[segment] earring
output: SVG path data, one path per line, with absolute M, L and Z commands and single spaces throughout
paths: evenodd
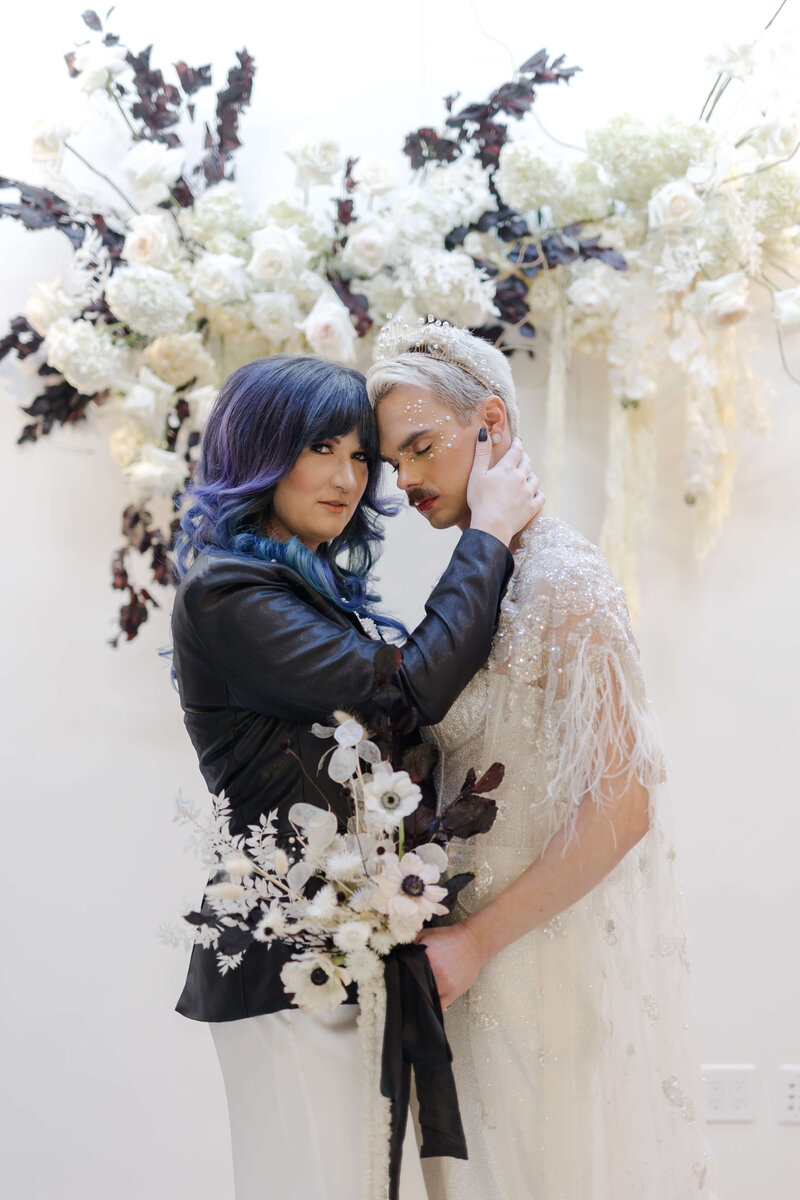
M 501 439 L 500 433 L 496 432 L 491 435 L 491 439 L 492 443 L 496 445 L 500 443 Z

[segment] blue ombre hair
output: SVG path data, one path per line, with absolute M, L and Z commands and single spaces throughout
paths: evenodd
M 314 357 L 280 354 L 252 361 L 236 370 L 223 384 L 209 414 L 200 446 L 200 457 L 185 495 L 186 505 L 174 557 L 175 574 L 181 579 L 197 555 L 210 548 L 286 564 L 338 608 L 368 617 L 405 634 L 404 625 L 371 609 L 381 598 L 369 590 L 369 576 L 384 538 L 379 518 L 395 514 L 400 502 L 379 497 L 381 462 L 377 430 L 364 379 L 358 371 Z M 368 464 L 368 482 L 363 496 L 342 534 L 312 551 L 295 536 L 284 543 L 263 535 L 263 524 L 271 509 L 275 486 L 292 470 L 302 450 L 310 444 L 345 435 L 357 430 Z

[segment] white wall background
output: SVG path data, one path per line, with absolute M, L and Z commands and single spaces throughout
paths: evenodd
M 0 1191 L 9 1200 L 232 1200 L 224 1098 L 208 1031 L 171 1011 L 185 974 L 183 957 L 156 944 L 155 929 L 198 898 L 204 871 L 181 851 L 182 835 L 170 825 L 171 798 L 179 787 L 199 799 L 203 788 L 164 665 L 154 652 L 169 636 L 165 607 L 132 644 L 109 650 L 119 596 L 110 590 L 108 563 L 126 496 L 99 427 L 60 431 L 37 446 L 14 446 L 28 392 L 13 365 L 0 376 L 0 512 L 3 521 L 2 716 L 7 943 L 3 959 L 3 1041 Z M 710 1127 L 719 1162 L 721 1200 L 795 1200 L 800 1186 L 800 1127 L 776 1125 L 774 1085 L 778 1063 L 800 1062 L 800 967 L 795 934 L 800 850 L 797 813 L 798 647 L 800 390 L 782 373 L 767 322 L 762 322 L 758 371 L 772 387 L 775 438 L 742 437 L 740 478 L 723 540 L 700 576 L 690 561 L 686 507 L 662 486 L 643 562 L 644 615 L 639 633 L 647 675 L 667 736 L 693 952 L 698 1036 L 704 1062 L 753 1062 L 758 1068 L 757 1120 L 752 1124 Z M 603 8 L 585 2 L 537 11 L 524 0 L 333 5 L 315 0 L 296 5 L 194 2 L 184 16 L 153 0 L 119 5 L 110 25 L 135 49 L 155 40 L 155 63 L 213 61 L 218 82 L 242 43 L 258 60 L 254 109 L 244 120 L 240 182 L 253 203 L 291 183 L 292 169 L 281 153 L 295 137 L 322 128 L 336 133 L 351 152 L 396 153 L 408 128 L 440 119 L 440 97 L 459 87 L 467 99 L 479 98 L 542 44 L 585 68 L 568 88 L 542 90 L 538 109 L 543 124 L 566 141 L 580 141 L 584 128 L 626 109 L 647 117 L 697 115 L 709 85 L 702 60 L 723 39 L 750 37 L 769 19 L 778 0 L 679 0 L 655 8 L 624 0 Z M 26 156 L 29 119 L 59 107 L 69 92 L 60 58 L 82 34 L 79 12 L 42 0 L 35 8 L 15 11 L 19 27 L 0 44 L 0 110 L 4 115 L 0 172 L 37 181 Z M 564 515 L 593 539 L 599 532 L 605 442 L 596 365 L 583 362 L 571 378 L 572 409 Z M 449 544 L 410 515 L 392 530 L 384 567 L 386 597 L 409 620 L 441 567 Z M 0 322 L 20 312 L 29 286 L 56 273 L 68 250 L 56 234 L 30 234 L 6 221 L 0 227 Z M 527 444 L 541 462 L 544 359 L 520 370 Z M 680 456 L 679 394 L 665 391 L 663 464 Z

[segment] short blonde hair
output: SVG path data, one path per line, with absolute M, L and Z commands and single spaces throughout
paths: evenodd
M 506 357 L 499 349 L 465 330 L 449 326 L 443 339 L 433 324 L 420 325 L 411 337 L 400 343 L 400 352 L 391 357 L 385 356 L 371 366 L 367 374 L 367 391 L 374 410 L 394 387 L 402 385 L 417 386 L 428 390 L 451 409 L 461 425 L 468 425 L 482 404 L 489 396 L 496 396 L 504 403 L 510 435 L 517 436 L 519 424 L 519 412 L 511 369 Z

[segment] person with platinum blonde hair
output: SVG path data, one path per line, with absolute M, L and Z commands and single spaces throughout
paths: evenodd
M 493 827 L 483 836 L 450 845 L 450 870 L 474 874 L 450 915 L 416 939 L 426 947 L 447 1021 L 469 1160 L 422 1160 L 429 1200 L 679 1200 L 712 1200 L 711 1168 L 702 1121 L 700 1070 L 692 1035 L 684 922 L 663 798 L 664 762 L 658 726 L 646 692 L 623 594 L 597 548 L 563 521 L 544 513 L 511 540 L 514 568 L 489 656 L 443 718 L 424 732 L 439 747 L 438 808 L 457 794 L 472 763 L 505 765 Z M 468 480 L 476 431 L 487 429 L 495 461 L 507 451 L 518 428 L 518 411 L 509 364 L 500 351 L 467 332 L 430 318 L 413 329 L 396 320 L 382 330 L 377 359 L 367 375 L 368 394 L 377 414 L 382 456 L 393 468 L 410 504 L 435 528 L 469 527 Z

